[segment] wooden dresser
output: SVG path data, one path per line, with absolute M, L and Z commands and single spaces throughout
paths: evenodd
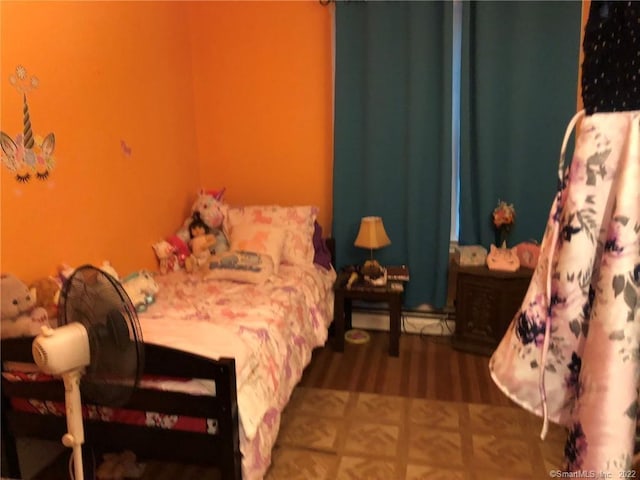
M 489 270 L 486 266 L 465 267 L 459 266 L 457 274 L 456 299 L 455 303 L 456 311 L 456 324 L 454 336 L 452 340 L 454 348 L 479 354 L 491 355 L 501 340 L 516 312 L 520 309 L 524 297 L 528 289 L 533 270 L 522 268 L 515 272 L 502 272 Z

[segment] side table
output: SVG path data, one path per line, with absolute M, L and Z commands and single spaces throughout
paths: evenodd
M 344 331 L 352 328 L 352 300 L 388 304 L 390 321 L 390 332 L 389 355 L 394 356 L 399 356 L 399 344 L 401 317 L 402 297 L 404 289 L 402 283 L 390 281 L 384 286 L 359 285 L 355 284 L 349 288 L 346 286 L 351 273 L 342 272 L 338 276 L 334 285 L 334 321 L 335 329 L 334 350 L 340 352 L 344 351 Z
M 521 306 L 524 297 L 528 289 L 533 270 L 522 268 L 515 272 L 492 271 L 485 266 L 476 266 L 472 267 L 459 267 L 457 275 L 456 300 L 456 323 L 455 332 L 452 342 L 454 348 L 479 354 L 491 355 L 501 340 L 514 316 Z

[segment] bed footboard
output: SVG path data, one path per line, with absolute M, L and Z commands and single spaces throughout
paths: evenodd
M 119 451 L 130 449 L 142 460 L 160 460 L 218 467 L 222 479 L 241 480 L 241 455 L 239 445 L 239 429 L 235 361 L 231 358 L 222 358 L 216 361 L 170 348 L 146 344 L 144 375 L 181 378 L 194 378 L 214 380 L 216 395 L 191 395 L 186 393 L 145 388 L 138 388 L 123 408 L 172 415 L 182 415 L 216 420 L 217 426 L 216 433 L 208 433 L 174 430 L 157 427 L 104 422 L 97 420 L 84 420 L 85 444 L 101 451 Z M 64 388 L 61 381 L 37 382 L 10 381 L 2 377 L 2 438 L 6 455 L 6 465 L 3 464 L 3 473 L 13 478 L 21 478 L 15 441 L 19 437 L 31 437 L 59 441 L 66 430 L 66 419 L 58 415 L 33 413 L 16 410 L 12 404 L 12 399 L 31 399 L 64 403 Z M 31 338 L 2 340 L 1 351 L 3 370 L 6 361 L 32 363 Z

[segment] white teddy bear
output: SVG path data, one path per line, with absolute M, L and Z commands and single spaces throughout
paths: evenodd
M 0 338 L 8 338 L 26 336 L 37 336 L 41 331 L 41 327 L 45 325 L 51 327 L 48 317 L 47 311 L 41 307 L 36 307 L 36 293 L 35 289 L 30 290 L 23 282 L 13 275 L 9 274 L 0 275 L 0 296 L 1 300 L 0 311 Z

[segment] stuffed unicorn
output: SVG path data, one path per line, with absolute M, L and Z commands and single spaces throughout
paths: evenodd
M 186 218 L 176 235 L 186 243 L 190 241 L 189 227 L 196 212 L 207 226 L 214 232 L 221 229 L 225 214 L 225 205 L 222 201 L 225 189 L 218 191 L 209 191 L 201 189 L 192 207 L 190 216 Z
M 200 217 L 209 227 L 213 229 L 221 227 L 224 219 L 224 206 L 222 199 L 225 191 L 224 187 L 221 191 L 206 191 L 202 188 L 192 208 L 192 215 L 197 212 L 199 213 Z
M 185 220 L 181 229 L 177 232 L 176 236 L 186 244 L 189 245 L 191 238 L 190 227 L 196 217 L 202 220 L 209 228 L 209 233 L 215 237 L 215 241 L 210 247 L 210 254 L 219 254 L 225 252 L 229 249 L 229 243 L 227 238 L 222 229 L 226 207 L 222 200 L 225 191 L 224 187 L 221 191 L 207 191 L 203 189 L 199 192 L 198 196 L 192 207 L 192 215 Z M 174 246 L 176 244 L 170 241 Z

